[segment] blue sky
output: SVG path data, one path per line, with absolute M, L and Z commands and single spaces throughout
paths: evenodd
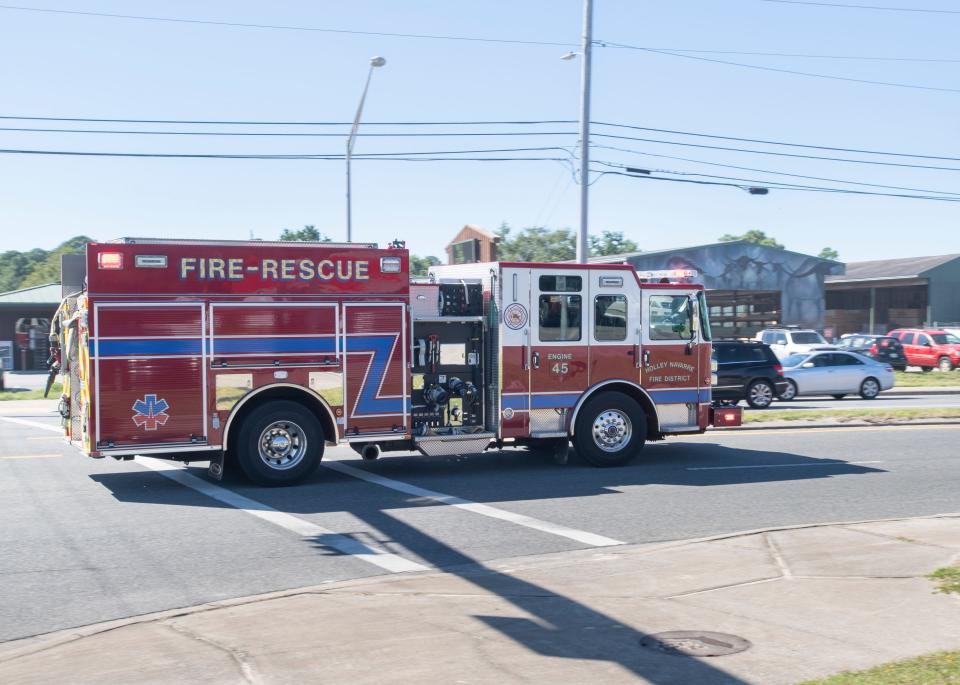
M 565 48 L 192 25 L 0 10 L 0 115 L 70 117 L 343 121 L 352 119 L 371 55 L 384 55 L 389 63 L 375 73 L 364 116 L 365 121 L 427 121 L 577 119 L 580 63 L 559 60 Z M 336 240 L 344 236 L 344 170 L 342 161 L 72 158 L 0 155 L 0 249 L 48 248 L 79 232 L 104 239 L 125 235 L 220 238 L 275 237 L 282 228 L 313 224 Z M 746 69 L 633 50 L 597 48 L 594 60 L 593 120 L 761 139 L 960 157 L 959 94 L 853 83 Z M 777 191 L 760 198 L 735 189 L 604 176 L 591 187 L 591 230 L 620 230 L 647 250 L 710 242 L 722 234 L 761 228 L 796 251 L 815 252 L 829 244 L 846 260 L 960 252 L 956 203 Z M 886 12 L 781 4 L 754 0 L 596 0 L 595 39 L 649 47 L 960 59 L 956 44 L 960 15 Z M 462 224 L 571 227 L 578 221 L 577 191 L 568 168 L 556 162 L 416 163 L 356 161 L 354 167 L 354 237 L 382 243 L 401 236 L 417 254 L 439 254 Z M 581 26 L 580 0 L 355 2 L 91 0 L 63 2 L 37 0 L 35 7 L 242 22 L 427 34 L 446 34 L 577 43 Z M 229 153 L 342 153 L 343 138 L 229 138 L 105 135 L 0 131 L 0 147 L 22 149 Z M 960 192 L 960 172 L 896 168 L 775 157 L 638 142 L 594 140 L 649 153 L 862 182 Z M 960 89 L 956 64 L 713 55 L 719 59 L 857 78 Z M 563 136 L 465 139 L 358 139 L 355 153 L 484 147 L 576 146 L 575 124 L 541 128 Z M 767 175 L 596 148 L 594 159 L 642 167 L 763 179 Z M 94 127 L 67 123 L 3 121 L 0 126 Z M 195 125 L 176 128 L 142 124 L 126 126 L 135 130 L 215 130 Z M 956 9 L 954 2 L 923 0 L 923 7 Z

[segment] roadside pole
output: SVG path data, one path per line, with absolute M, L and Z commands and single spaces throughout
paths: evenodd
M 590 107 L 593 0 L 584 0 L 583 36 L 582 41 L 581 104 L 580 137 L 580 219 L 576 253 L 576 261 L 585 264 L 589 258 L 588 236 L 589 196 L 589 161 Z

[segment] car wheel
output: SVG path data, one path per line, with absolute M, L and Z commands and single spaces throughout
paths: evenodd
M 775 391 L 772 385 L 766 380 L 757 380 L 750 385 L 747 391 L 746 401 L 750 407 L 757 409 L 765 409 L 771 405 L 775 396 Z
M 786 401 L 791 401 L 798 395 L 798 389 L 796 384 L 793 380 L 787 379 L 787 385 L 778 397 L 779 400 Z
M 938 363 L 938 367 L 940 371 L 944 372 L 948 372 L 954 370 L 954 366 L 952 362 L 949 357 L 944 356 L 939 358 Z
M 309 476 L 319 467 L 324 452 L 324 439 L 322 427 L 317 419 L 309 410 L 299 403 L 284 400 L 268 402 L 254 409 L 243 421 L 236 445 L 236 461 L 245 475 L 256 484 L 268 486 L 281 486 L 293 484 Z
M 922 366 L 921 369 L 922 372 L 925 373 L 931 372 L 933 367 L 926 366 Z
M 860 389 L 860 394 L 863 399 L 874 399 L 880 394 L 880 384 L 876 379 L 869 377 L 862 382 Z
M 627 395 L 617 392 L 604 392 L 588 400 L 577 416 L 573 441 L 578 455 L 591 465 L 601 467 L 619 466 L 627 464 L 644 445 L 647 428 L 646 416 L 639 404 Z
M 837 400 L 842 400 L 845 396 L 845 394 L 835 394 L 831 396 Z

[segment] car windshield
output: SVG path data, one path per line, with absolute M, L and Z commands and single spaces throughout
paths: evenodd
M 931 335 L 934 342 L 941 345 L 946 344 L 960 344 L 960 338 L 950 333 L 936 333 Z
M 791 367 L 798 366 L 808 359 L 810 355 L 802 354 L 793 354 L 784 358 L 781 362 L 783 367 Z
M 794 332 L 792 336 L 794 344 L 826 344 L 827 341 L 818 333 L 814 331 L 810 331 L 808 332 Z

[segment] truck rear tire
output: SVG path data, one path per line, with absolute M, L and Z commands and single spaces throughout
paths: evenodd
M 283 486 L 295 484 L 313 474 L 320 465 L 324 449 L 323 429 L 316 417 L 304 406 L 293 401 L 279 400 L 268 402 L 255 408 L 243 420 L 236 444 L 236 461 L 247 478 L 258 485 L 271 486 Z
M 589 399 L 578 412 L 573 439 L 577 453 L 589 464 L 600 467 L 622 466 L 628 463 L 642 448 L 646 439 L 647 425 L 645 412 L 636 401 L 621 392 L 604 392 Z

